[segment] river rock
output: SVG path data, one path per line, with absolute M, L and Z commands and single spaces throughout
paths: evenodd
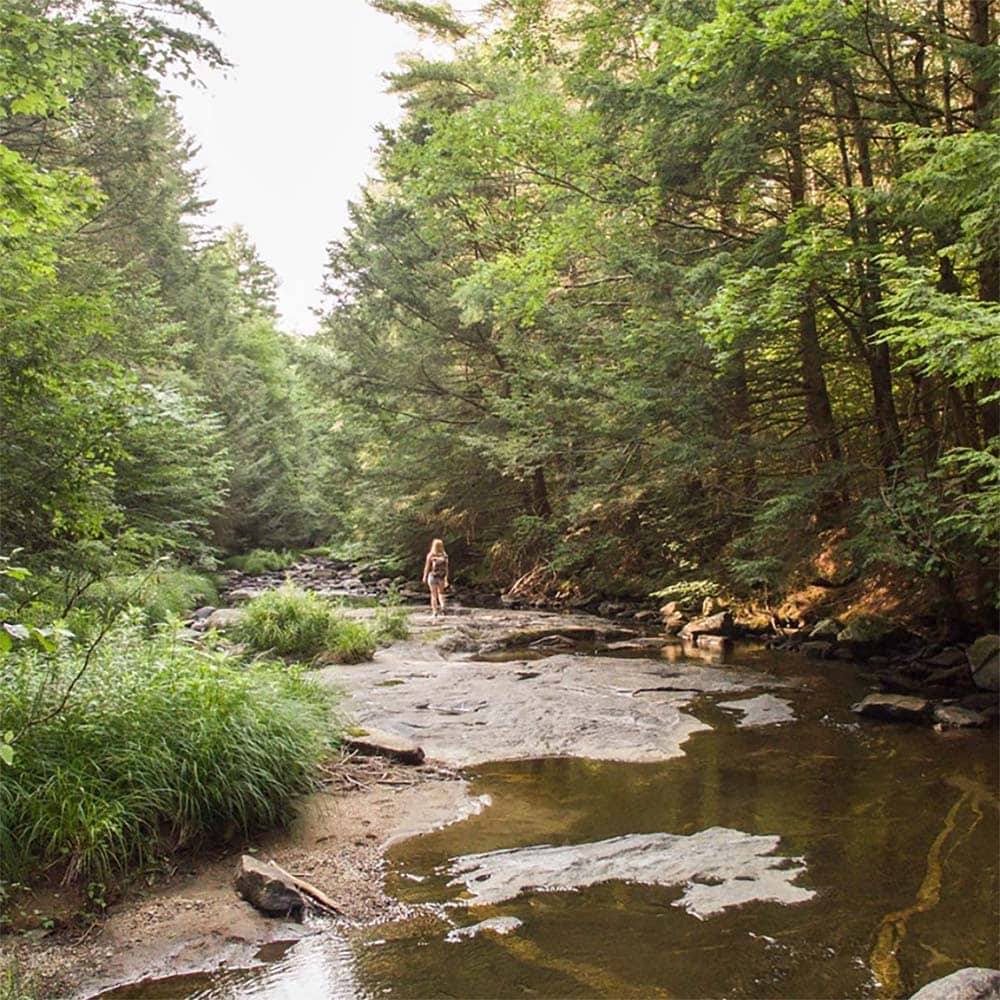
M 374 728 L 366 728 L 363 734 L 352 736 L 344 742 L 347 747 L 362 755 L 371 756 L 385 756 L 405 764 L 422 764 L 425 756 L 423 749 L 415 743 L 401 736 Z
M 242 610 L 234 608 L 220 608 L 213 611 L 209 616 L 202 620 L 201 627 L 205 629 L 219 629 L 223 630 L 231 627 L 239 623 L 243 616 Z
M 830 659 L 834 648 L 834 643 L 827 641 L 810 641 L 802 644 L 799 648 L 800 652 L 808 657 L 818 659 Z
M 984 728 L 990 724 L 990 719 L 985 715 L 975 710 L 952 704 L 937 704 L 933 710 L 933 718 L 937 728 Z
M 1000 691 L 1000 635 L 990 634 L 978 638 L 968 650 L 967 655 L 972 678 L 976 686 L 982 690 L 995 691 Z
M 703 634 L 726 636 L 733 635 L 733 622 L 732 615 L 726 610 L 717 614 L 691 622 L 684 626 L 680 633 L 681 637 L 691 639 Z
M 856 657 L 865 659 L 874 654 L 882 651 L 893 642 L 902 637 L 902 632 L 897 625 L 887 619 L 874 616 L 860 616 L 849 623 L 836 635 L 837 643 L 850 650 Z
M 290 918 L 301 922 L 306 908 L 306 898 L 275 868 L 248 855 L 242 855 L 234 881 L 236 890 L 242 898 L 266 915 Z
M 922 661 L 932 667 L 941 668 L 953 668 L 967 663 L 967 657 L 965 651 L 959 647 L 949 647 L 944 649 L 932 656 L 926 658 Z
M 911 1000 L 1000 1000 L 1000 970 L 975 967 L 967 967 L 926 985 L 912 995 Z
M 879 693 L 868 695 L 860 702 L 852 706 L 852 711 L 863 716 L 882 720 L 922 722 L 926 720 L 930 711 L 930 703 L 925 699 L 909 695 Z
M 835 640 L 840 632 L 844 630 L 844 626 L 839 620 L 832 618 L 822 620 L 815 625 L 809 633 L 810 640 L 826 640 L 830 641 Z

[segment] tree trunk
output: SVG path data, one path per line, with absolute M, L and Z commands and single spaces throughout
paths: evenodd
M 797 320 L 799 360 L 802 386 L 805 397 L 806 417 L 813 435 L 814 459 L 818 465 L 828 459 L 839 460 L 842 454 L 833 419 L 832 409 L 824 372 L 816 318 L 815 291 L 811 286 L 806 293 L 806 300 Z M 805 164 L 797 122 L 789 137 L 789 193 L 793 210 L 806 204 L 806 187 Z

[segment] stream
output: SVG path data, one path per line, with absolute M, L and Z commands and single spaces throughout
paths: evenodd
M 388 854 L 388 889 L 411 906 L 409 919 L 372 926 L 325 928 L 285 948 L 272 946 L 255 967 L 137 984 L 102 995 L 117 998 L 185 997 L 212 1000 L 365 998 L 622 997 L 907 997 L 927 982 L 965 966 L 999 966 L 998 765 L 996 731 L 950 731 L 858 720 L 849 707 L 869 690 L 857 667 L 746 647 L 715 657 L 674 646 L 627 655 L 592 644 L 546 659 L 530 648 L 499 654 L 492 663 L 464 661 L 463 687 L 442 695 L 441 716 L 471 735 L 441 736 L 441 754 L 460 764 L 485 808 L 460 822 L 396 845 Z M 636 741 L 660 759 L 618 760 L 613 746 L 598 759 L 566 755 L 565 742 L 552 744 L 560 756 L 536 756 L 535 739 L 549 703 L 526 682 L 545 679 L 549 662 L 565 687 L 585 690 L 595 675 L 607 685 L 596 713 L 617 733 L 623 724 L 612 696 L 652 712 L 635 716 Z M 431 747 L 436 737 L 422 689 L 455 664 L 430 662 L 425 669 L 404 670 L 400 659 L 347 675 L 359 708 L 378 722 L 410 704 L 410 736 L 424 726 Z M 494 760 L 471 736 L 504 725 L 483 685 L 512 676 L 525 680 L 508 686 L 525 707 L 523 738 Z

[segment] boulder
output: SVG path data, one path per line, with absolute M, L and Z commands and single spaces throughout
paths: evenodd
M 933 718 L 937 728 L 945 729 L 950 728 L 984 728 L 990 725 L 990 719 L 985 715 L 977 711 L 954 704 L 936 704 L 933 710 Z
M 809 633 L 810 640 L 826 640 L 830 641 L 835 640 L 840 632 L 844 630 L 844 625 L 836 619 L 828 618 L 830 619 L 823 619 L 814 626 Z
M 202 606 L 192 612 L 191 611 L 189 620 L 193 622 L 200 622 L 208 618 L 216 609 L 214 606 Z
M 1000 635 L 990 634 L 978 638 L 966 652 L 973 681 L 978 688 L 989 691 L 1000 691 Z
M 686 625 L 688 620 L 682 613 L 676 612 L 664 618 L 664 630 L 667 635 L 677 635 Z
M 848 649 L 858 658 L 866 659 L 873 654 L 880 653 L 894 642 L 901 638 L 903 634 L 899 627 L 889 620 L 875 616 L 861 616 L 851 621 L 836 635 L 837 643 Z
M 926 699 L 910 695 L 883 693 L 869 694 L 860 702 L 852 706 L 852 711 L 866 717 L 890 721 L 901 721 L 922 722 L 927 720 L 932 706 Z
M 680 634 L 682 638 L 694 639 L 699 635 L 705 634 L 725 636 L 733 635 L 734 627 L 732 616 L 727 610 L 717 614 L 690 622 L 681 629 Z
M 202 620 L 201 625 L 203 629 L 226 629 L 235 625 L 242 619 L 243 613 L 240 609 L 232 608 L 221 608 L 215 610 L 208 616 Z
M 810 641 L 802 644 L 799 648 L 799 652 L 810 658 L 821 659 L 827 659 L 831 658 L 834 648 L 834 643 L 827 641 Z
M 422 748 L 404 737 L 373 728 L 367 728 L 360 734 L 349 738 L 344 742 L 348 748 L 362 755 L 373 756 L 385 756 L 404 764 L 422 764 L 425 756 Z
M 911 1000 L 1000 1000 L 1000 970 L 984 968 L 967 967 L 926 985 L 912 995 Z
M 933 667 L 942 668 L 953 668 L 959 665 L 965 665 L 967 661 L 966 653 L 959 647 L 948 647 L 932 656 L 926 658 L 922 661 Z
M 299 890 L 289 883 L 286 877 L 275 868 L 248 855 L 242 855 L 234 881 L 236 890 L 242 898 L 266 915 L 290 918 L 301 922 L 306 908 L 306 899 Z

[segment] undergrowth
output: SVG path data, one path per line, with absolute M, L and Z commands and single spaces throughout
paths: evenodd
M 296 553 L 286 550 L 280 552 L 267 549 L 255 549 L 243 555 L 233 556 L 226 560 L 226 566 L 232 568 L 249 575 L 257 575 L 270 571 L 279 571 L 293 565 L 298 557 Z
M 67 880 L 108 881 L 132 869 L 156 862 L 167 851 L 208 838 L 241 834 L 282 823 L 290 817 L 292 799 L 311 788 L 316 762 L 340 736 L 331 714 L 333 695 L 284 665 L 234 666 L 231 658 L 184 644 L 167 628 L 150 637 L 135 611 L 106 636 L 85 665 L 83 647 L 68 644 L 53 654 L 27 649 L 6 658 L 0 677 L 0 730 L 15 733 L 13 764 L 4 767 L 0 789 L 0 880 L 21 882 L 56 865 Z

